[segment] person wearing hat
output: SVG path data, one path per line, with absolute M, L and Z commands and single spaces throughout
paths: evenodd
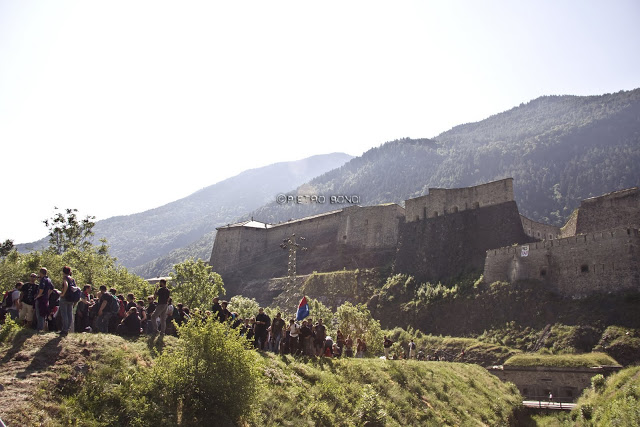
M 37 275 L 36 273 L 31 273 L 29 281 L 22 286 L 20 299 L 21 305 L 19 316 L 19 320 L 25 327 L 31 327 L 33 323 L 35 311 L 34 312 L 35 299 L 38 292 L 38 284 L 36 283 Z

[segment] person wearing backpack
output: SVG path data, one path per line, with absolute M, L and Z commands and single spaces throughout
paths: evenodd
M 3 306 L 8 314 L 10 315 L 12 320 L 18 319 L 20 304 L 20 291 L 22 287 L 23 283 L 21 282 L 17 282 L 13 289 L 5 293 L 3 300 Z
M 59 301 L 59 308 L 62 324 L 60 335 L 62 337 L 66 336 L 71 328 L 72 328 L 74 323 L 73 318 L 73 310 L 74 306 L 79 299 L 79 293 L 81 292 L 76 285 L 75 281 L 71 275 L 71 268 L 65 265 L 62 270 L 63 276 L 62 288 Z
M 34 308 L 36 313 L 37 325 L 36 329 L 39 331 L 43 331 L 45 326 L 45 321 L 49 314 L 49 298 L 54 289 L 54 287 L 48 275 L 48 270 L 44 267 L 42 267 L 39 272 L 39 276 L 40 280 Z
M 35 303 L 35 298 L 38 292 L 38 285 L 36 282 L 37 274 L 31 272 L 30 277 L 30 281 L 22 285 L 20 301 L 21 306 L 19 315 L 19 319 L 24 327 L 31 327 L 33 323 L 35 313 L 34 309 Z
M 108 292 L 105 285 L 99 286 L 100 292 L 100 296 L 97 304 L 99 307 L 96 320 L 96 326 L 99 332 L 107 333 L 108 331 L 109 323 L 111 318 L 119 312 L 120 305 L 116 296 Z

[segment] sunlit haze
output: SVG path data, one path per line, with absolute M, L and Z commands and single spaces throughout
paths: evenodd
M 593 95 L 640 88 L 640 1 L 500 1 L 308 2 L 118 1 L 102 2 L 70 1 L 38 2 L 0 0 L 0 140 L 2 144 L 2 167 L 0 241 L 30 242 L 47 235 L 42 220 L 53 215 L 53 207 L 79 209 L 82 216 L 90 213 L 100 219 L 143 211 L 173 201 L 250 168 L 337 151 L 358 155 L 389 140 L 405 137 L 434 137 L 456 125 L 478 121 L 543 95 Z

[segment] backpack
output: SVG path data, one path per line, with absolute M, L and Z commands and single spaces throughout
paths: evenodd
M 7 308 L 11 308 L 13 305 L 13 290 L 10 290 L 6 292 L 3 298 L 3 304 L 2 302 L 3 307 Z
M 82 291 L 81 291 L 79 287 L 76 286 L 75 281 L 74 279 L 70 279 L 70 281 L 68 284 L 68 288 L 65 294 L 65 299 L 66 301 L 74 303 L 79 301 L 81 296 Z
M 124 318 L 126 315 L 126 309 L 124 301 L 123 301 L 116 297 L 116 298 L 118 301 L 119 306 L 118 311 L 118 315 L 120 318 Z
M 112 298 L 113 299 L 109 302 L 108 309 L 109 311 L 114 313 L 118 313 L 120 309 L 120 303 L 118 298 L 114 295 L 110 293 L 108 293 Z

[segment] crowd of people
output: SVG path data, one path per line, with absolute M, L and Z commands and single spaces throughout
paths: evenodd
M 17 282 L 14 289 L 5 293 L 2 306 L 7 315 L 26 327 L 31 327 L 39 331 L 58 331 L 61 336 L 65 336 L 70 332 L 89 332 L 116 333 L 123 336 L 154 335 L 176 334 L 175 326 L 190 321 L 192 315 L 188 307 L 178 304 L 174 305 L 166 281 L 162 279 L 153 295 L 148 295 L 146 303 L 131 293 L 124 296 L 115 289 L 101 285 L 95 294 L 92 285 L 77 286 L 70 267 L 65 266 L 62 270 L 62 283 L 59 290 L 55 288 L 46 268 L 41 268 L 38 274 L 32 273 L 28 283 Z M 334 337 L 329 336 L 327 328 L 320 317 L 315 323 L 311 317 L 299 322 L 292 318 L 286 321 L 279 312 L 272 320 L 261 307 L 255 317 L 240 318 L 237 313 L 229 311 L 229 303 L 214 297 L 211 308 L 203 314 L 229 324 L 231 328 L 239 328 L 239 334 L 251 342 L 256 349 L 283 354 L 336 357 L 366 357 L 367 345 L 363 338 L 353 339 L 350 334 L 344 335 L 339 328 Z

